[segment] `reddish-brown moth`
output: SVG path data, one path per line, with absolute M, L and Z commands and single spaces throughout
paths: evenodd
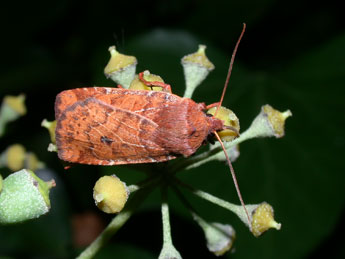
M 55 115 L 57 120 L 56 135 L 56 141 L 59 158 L 68 162 L 99 165 L 109 165 L 160 162 L 176 158 L 176 155 L 190 156 L 196 151 L 212 132 L 223 129 L 223 122 L 216 118 L 207 116 L 204 111 L 207 107 L 203 104 L 198 104 L 188 98 L 182 98 L 171 93 L 159 91 L 131 90 L 116 88 L 93 87 L 95 88 L 83 88 L 64 91 L 57 96 L 55 106 Z
M 111 165 L 161 162 L 173 159 L 178 155 L 189 156 L 195 153 L 200 146 L 205 143 L 210 135 L 215 135 L 220 142 L 227 158 L 239 198 L 245 208 L 237 183 L 231 163 L 217 132 L 226 128 L 222 120 L 215 117 L 217 110 L 214 116 L 210 117 L 205 113 L 206 109 L 212 106 L 220 107 L 229 80 L 236 51 L 245 29 L 245 25 L 233 53 L 225 85 L 220 102 L 212 105 L 207 106 L 203 103 L 196 103 L 188 98 L 183 98 L 171 93 L 169 85 L 159 82 L 148 82 L 143 79 L 142 72 L 139 78 L 148 85 L 161 87 L 166 91 L 129 90 L 121 88 L 111 88 L 99 87 L 74 89 L 64 91 L 57 95 L 55 106 L 55 116 L 57 121 L 56 130 L 56 142 L 59 158 L 68 162 L 98 165 Z

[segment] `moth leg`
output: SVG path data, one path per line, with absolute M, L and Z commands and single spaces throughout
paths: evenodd
M 146 85 L 152 88 L 153 87 L 160 87 L 166 92 L 172 93 L 171 88 L 172 87 L 168 84 L 162 83 L 164 82 L 154 81 L 148 81 L 144 79 L 144 72 L 140 72 L 142 73 L 139 73 L 139 77 L 140 81 L 141 81 Z
M 215 107 L 219 106 L 220 104 L 220 102 L 217 102 L 210 104 L 206 106 L 206 108 L 207 110 L 212 108 Z
M 118 84 L 117 87 L 118 88 L 125 89 L 122 85 Z

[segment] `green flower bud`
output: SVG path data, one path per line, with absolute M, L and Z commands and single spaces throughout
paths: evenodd
M 14 144 L 10 146 L 0 155 L 0 166 L 7 167 L 12 171 L 17 171 L 24 168 L 24 167 L 30 170 L 34 171 L 36 170 L 44 167 L 44 163 L 38 160 L 37 156 L 34 153 L 30 152 L 26 152 L 25 147 L 20 144 Z
M 119 179 L 119 178 L 114 175 L 110 176 L 104 176 L 99 178 L 94 187 L 93 197 L 95 201 L 97 207 L 104 212 L 109 213 L 117 213 L 121 211 L 124 207 L 127 201 L 129 194 L 126 184 Z
M 259 204 L 257 208 L 253 210 L 252 215 L 252 223 L 251 230 L 254 236 L 257 237 L 264 233 L 266 231 L 270 228 L 274 228 L 278 230 L 280 230 L 281 226 L 281 224 L 276 222 L 274 219 L 274 211 L 272 207 L 272 206 L 265 202 L 264 202 L 260 204 Z
M 48 121 L 47 119 L 44 119 L 41 124 L 42 127 L 46 128 L 49 132 L 50 137 L 51 139 L 51 143 L 55 144 L 56 143 L 55 134 L 56 124 L 56 120 L 52 121 Z
M 17 119 L 18 118 L 26 114 L 25 99 L 25 95 L 22 94 L 18 96 L 5 96 L 1 105 L 0 112 L 0 136 L 2 136 L 4 132 L 6 124 Z
M 147 90 L 162 91 L 163 89 L 162 87 L 158 86 L 148 86 L 141 81 L 138 76 L 135 76 L 135 77 L 131 83 L 129 89 L 134 90 Z M 147 70 L 145 71 L 144 72 L 144 79 L 149 82 L 160 82 L 164 83 L 163 79 L 160 76 L 152 74 Z
M 231 162 L 235 162 L 239 156 L 240 155 L 239 146 L 240 145 L 236 145 L 228 148 L 226 150 Z M 226 161 L 226 158 L 223 152 L 220 152 L 213 156 L 211 156 L 212 160 L 225 161 Z M 217 145 L 217 146 L 221 144 L 216 143 Z
M 250 205 L 246 205 L 246 208 L 249 214 L 251 220 L 251 224 L 249 227 L 248 224 L 247 216 L 242 206 L 238 206 L 235 212 L 239 217 L 249 228 L 255 237 L 257 237 L 264 233 L 266 231 L 271 228 L 276 228 L 274 229 L 280 230 L 281 226 L 281 224 L 276 222 L 274 219 L 274 211 L 272 207 L 272 206 L 265 202 L 263 202 L 259 204 Z
M 205 232 L 205 236 L 207 241 L 207 246 L 209 250 L 210 251 L 216 255 L 219 256 L 223 255 L 233 247 L 233 243 L 235 239 L 236 235 L 234 230 L 231 225 L 225 224 L 215 223 L 211 223 L 209 227 Z
M 236 236 L 235 231 L 232 226 L 227 224 L 213 223 L 209 223 L 193 212 L 193 218 L 200 226 L 203 229 L 209 251 L 213 253 L 217 256 L 221 256 L 231 249 Z
M 184 56 L 181 61 L 183 67 L 186 85 L 186 89 L 183 97 L 191 98 L 193 93 L 197 86 L 201 84 L 201 83 L 214 68 L 214 66 L 208 59 L 205 53 L 206 45 L 199 45 L 199 48 L 197 52 Z
M 274 136 L 277 138 L 284 137 L 284 129 L 285 121 L 288 117 L 292 116 L 290 109 L 284 112 L 280 112 L 276 110 L 269 105 L 265 105 L 261 107 L 261 111 L 257 117 L 253 121 L 249 129 L 240 136 L 246 139 L 257 137 L 270 137 Z
M 3 182 L 3 188 L 0 197 L 0 224 L 8 224 L 21 222 L 35 218 L 45 214 L 49 211 L 50 207 L 49 192 L 51 188 L 55 186 L 55 181 L 53 180 L 45 182 L 39 178 L 30 170 L 23 169 L 8 176 Z
M 25 96 L 26 95 L 22 94 L 18 96 L 5 96 L 3 102 L 3 104 L 8 106 L 9 107 L 18 114 L 22 116 L 24 116 L 25 115 L 27 111 L 25 105 Z
M 239 120 L 233 111 L 224 107 L 220 106 L 215 117 L 223 121 L 225 126 L 231 127 L 230 129 L 226 129 L 218 132 L 219 137 L 220 135 L 221 140 L 227 142 L 231 141 L 239 136 L 240 127 Z M 213 107 L 206 112 L 210 114 L 214 115 L 217 109 L 217 107 Z
M 20 144 L 14 144 L 10 146 L 0 155 L 0 167 L 7 167 L 12 171 L 17 171 L 23 168 L 24 167 L 25 155 L 25 148 Z
M 110 46 L 109 49 L 111 56 L 110 60 L 109 61 L 104 70 L 104 72 L 107 78 L 109 78 L 109 77 L 115 82 L 126 88 L 128 88 L 133 79 L 134 79 L 137 62 L 137 59 L 133 56 L 129 56 L 121 54 L 117 52 L 115 46 Z
M 25 154 L 24 167 L 26 168 L 33 171 L 36 171 L 37 169 L 41 169 L 45 167 L 45 164 L 38 159 L 36 155 L 32 152 L 28 152 Z

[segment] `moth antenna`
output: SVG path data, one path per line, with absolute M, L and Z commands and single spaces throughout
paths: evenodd
M 246 28 L 246 24 L 244 22 L 243 24 L 243 28 L 238 40 L 233 51 L 231 59 L 229 66 L 227 75 L 225 83 L 221 97 L 219 104 L 215 112 L 214 116 L 216 116 L 221 105 L 223 101 L 229 82 L 233 66 L 233 65 L 238 47 L 241 40 L 244 34 Z
M 234 170 L 230 160 L 223 143 L 221 140 L 221 139 L 216 131 L 212 132 L 214 133 L 222 148 L 224 152 L 227 162 L 229 166 L 230 170 L 237 194 L 239 198 L 240 202 L 244 209 L 247 216 L 249 227 L 251 226 L 249 214 L 245 206 L 245 204 L 242 197 Z

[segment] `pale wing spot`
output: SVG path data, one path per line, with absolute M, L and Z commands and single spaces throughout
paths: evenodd
M 110 160 L 110 162 L 109 160 L 107 164 L 111 166 L 115 164 L 115 161 L 114 160 Z
M 132 112 L 138 113 L 147 111 L 156 110 L 162 109 L 168 107 L 169 105 L 167 104 L 161 107 L 155 107 L 145 108 L 138 110 Z
M 151 162 L 159 162 L 157 160 L 152 157 L 148 157 L 149 160 L 150 158 Z

